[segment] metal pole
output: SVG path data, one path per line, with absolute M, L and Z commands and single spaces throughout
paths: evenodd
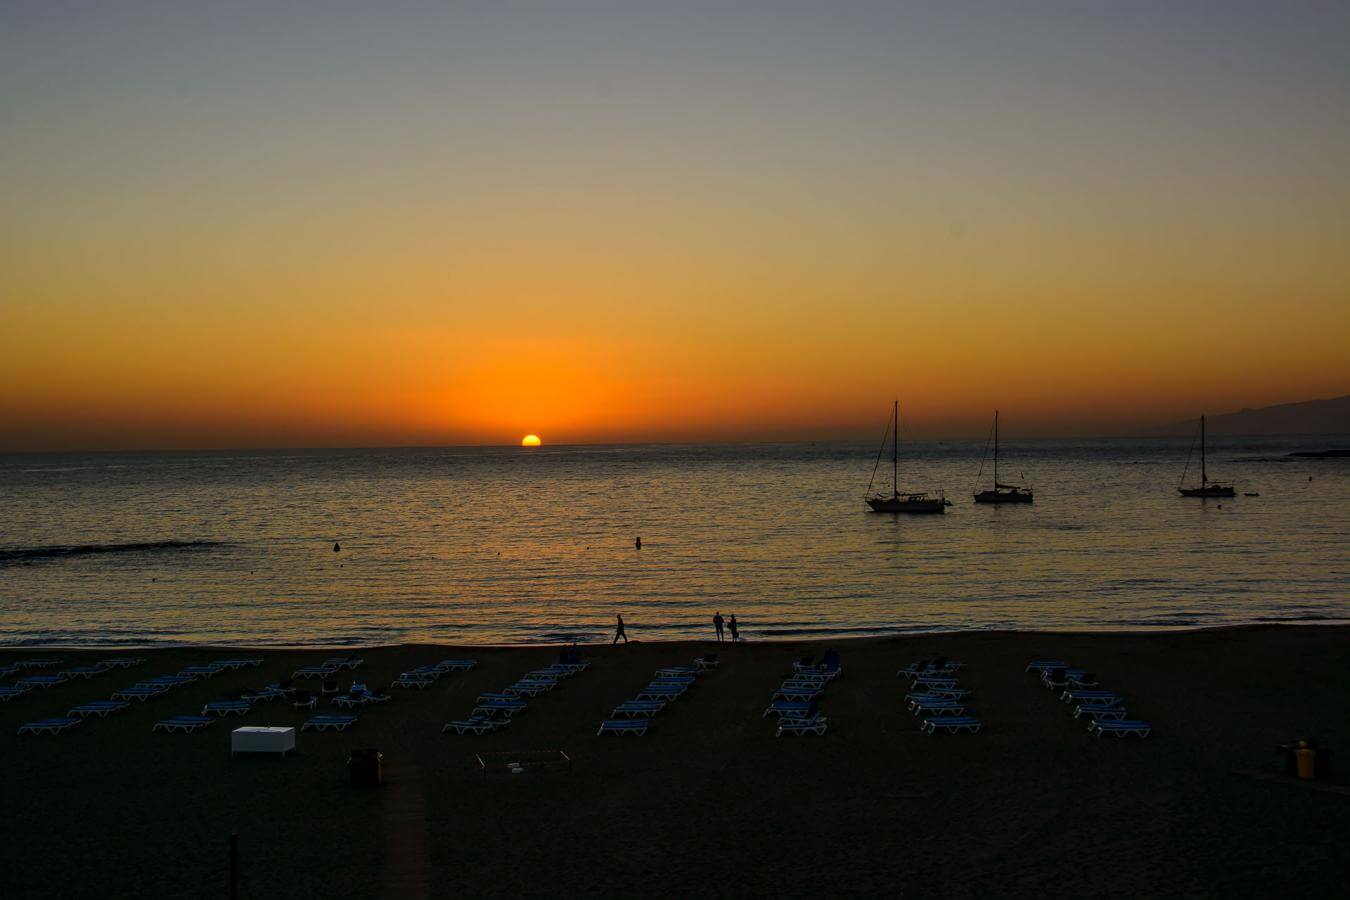
M 1205 415 L 1201 416 L 1201 438 L 1202 460 L 1202 488 L 1208 483 L 1207 472 L 1205 434 Z

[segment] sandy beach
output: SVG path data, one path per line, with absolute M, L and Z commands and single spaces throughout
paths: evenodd
M 1276 744 L 1301 735 L 1350 753 L 1350 628 L 1264 628 L 1155 634 L 968 633 L 836 642 L 845 671 L 820 704 L 831 725 L 825 737 L 777 738 L 763 708 L 797 656 L 823 653 L 824 643 L 764 643 L 722 647 L 722 665 L 661 714 L 647 737 L 597 738 L 596 727 L 614 705 L 632 696 L 654 669 L 718 649 L 711 641 L 584 648 L 592 668 L 535 700 L 509 729 L 480 738 L 441 734 L 442 723 L 467 714 L 476 696 L 556 659 L 557 648 L 403 646 L 366 650 L 363 676 L 375 686 L 407 669 L 450 656 L 475 656 L 481 665 L 367 711 L 347 734 L 301 734 L 290 758 L 229 756 L 229 731 L 239 725 L 298 725 L 307 715 L 273 703 L 188 736 L 151 734 L 152 723 L 248 686 L 259 686 L 328 656 L 321 650 L 265 651 L 263 666 L 220 675 L 54 737 L 17 737 L 16 728 L 147 677 L 238 653 L 211 647 L 129 653 L 5 651 L 0 662 L 50 655 L 75 665 L 114 655 L 146 656 L 145 665 L 28 693 L 0 707 L 3 808 L 0 830 L 6 896 L 224 896 L 229 833 L 239 833 L 241 896 L 349 896 L 807 894 L 1308 895 L 1342 887 L 1350 868 L 1350 780 L 1338 755 L 1330 779 L 1313 787 L 1277 776 Z M 1096 739 L 1023 667 L 1040 657 L 1061 658 L 1092 670 L 1156 728 L 1149 739 Z M 901 700 L 907 689 L 895 669 L 915 659 L 941 655 L 960 660 L 983 734 L 923 735 Z M 479 750 L 560 750 L 574 760 L 568 772 L 484 777 L 474 757 Z M 348 785 L 346 753 L 365 746 L 383 751 L 386 785 L 362 789 Z

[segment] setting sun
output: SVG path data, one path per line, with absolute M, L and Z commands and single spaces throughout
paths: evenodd
M 521 447 L 539 447 L 542 443 L 541 439 L 536 434 L 528 434 L 521 439 Z

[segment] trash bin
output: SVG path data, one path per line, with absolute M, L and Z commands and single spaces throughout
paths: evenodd
M 382 755 L 376 748 L 354 749 L 349 753 L 348 763 L 350 782 L 353 786 L 368 785 L 378 785 L 382 783 Z
M 1296 761 L 1298 778 L 1305 780 L 1312 780 L 1315 776 L 1317 751 L 1303 745 L 1294 751 Z

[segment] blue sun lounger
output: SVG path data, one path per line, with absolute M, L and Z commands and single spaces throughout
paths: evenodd
M 26 734 L 49 734 L 54 735 L 77 725 L 82 721 L 80 718 L 67 717 L 63 718 L 51 718 L 23 724 L 18 729 L 17 733 L 21 735 Z
M 53 675 L 39 675 L 27 676 L 18 680 L 16 685 L 25 685 L 29 687 L 36 687 L 49 688 L 64 683 L 68 680 L 64 675 L 58 674 Z
M 202 707 L 201 716 L 215 715 L 222 717 L 228 715 L 244 715 L 251 710 L 251 702 L 242 700 L 229 700 L 208 702 Z
M 447 659 L 441 661 L 436 664 L 435 668 L 448 672 L 453 671 L 466 671 L 472 669 L 478 665 L 478 659 Z
M 480 735 L 493 732 L 509 725 L 512 720 L 508 717 L 496 718 L 474 714 L 467 719 L 452 721 L 443 726 L 442 733 L 453 731 L 460 735 L 469 734 Z
M 959 701 L 943 699 L 937 700 L 910 700 L 909 707 L 915 716 L 927 714 L 935 716 L 960 716 L 965 712 L 966 706 Z
M 14 661 L 13 665 L 22 670 L 49 668 L 62 662 L 62 660 L 54 658 L 35 658 L 31 659 Z
M 108 669 L 120 668 L 122 669 L 129 668 L 146 663 L 146 658 L 122 657 L 117 658 L 111 658 L 100 661 L 96 665 Z
M 918 661 L 902 668 L 897 673 L 898 678 L 912 678 L 918 676 L 928 676 L 951 675 L 963 667 L 964 663 L 939 658 L 939 659 Z
M 934 687 L 945 688 L 956 688 L 960 686 L 958 679 L 953 676 L 945 676 L 939 675 L 925 676 L 921 675 L 913 678 L 910 685 L 915 689 L 922 689 Z
M 502 693 L 512 696 L 521 696 L 534 697 L 541 693 L 550 691 L 556 686 L 556 682 L 540 681 L 521 681 L 504 689 Z
M 353 670 L 364 664 L 364 660 L 353 656 L 345 656 L 341 657 L 332 657 L 324 661 L 320 666 L 336 669 L 344 669 Z
M 623 719 L 609 719 L 602 722 L 596 735 L 612 734 L 621 736 L 625 734 L 645 735 L 651 723 L 651 719 L 637 718 L 627 718 Z
M 27 693 L 30 689 L 29 687 L 20 685 L 4 685 L 0 687 L 0 702 L 7 702 L 12 699 Z
M 659 676 L 682 677 L 682 676 L 695 677 L 700 674 L 702 670 L 696 666 L 672 666 L 658 669 L 655 674 Z
M 189 675 L 195 678 L 209 678 L 226 671 L 217 664 L 210 664 L 208 665 L 202 665 L 188 666 L 181 670 L 179 674 Z
M 822 715 L 817 715 L 813 717 L 798 717 L 780 716 L 775 736 L 780 737 L 786 734 L 801 736 L 812 734 L 824 736 L 828 727 L 828 719 Z
M 415 672 L 404 672 L 397 677 L 392 683 L 394 687 L 425 689 L 434 684 L 436 680 L 434 676 Z
M 1076 689 L 1096 687 L 1098 683 L 1094 675 L 1091 671 L 1083 669 L 1069 669 L 1067 670 L 1048 670 L 1041 676 L 1043 684 L 1050 690 Z
M 246 667 L 260 667 L 263 662 L 263 658 L 229 658 L 231 659 L 217 660 L 212 664 L 216 666 L 233 671 Z
M 197 680 L 194 676 L 178 674 L 166 674 L 145 679 L 137 683 L 143 685 L 161 685 L 167 687 L 178 687 L 193 683 Z
M 816 699 L 823 695 L 823 690 L 817 687 L 785 687 L 778 688 L 772 696 L 772 700 L 808 701 Z
M 811 709 L 813 704 L 809 702 L 801 702 L 781 700 L 774 700 L 765 710 L 762 717 L 766 717 L 771 714 L 776 714 L 781 718 L 785 716 L 799 718 L 809 717 L 812 713 Z
M 952 701 L 960 699 L 960 697 L 952 696 L 947 692 L 941 691 L 932 691 L 928 692 L 913 692 L 905 695 L 905 701 L 908 708 L 915 702 L 937 702 Z
M 1089 690 L 1065 690 L 1061 696 L 1061 700 L 1066 703 L 1092 702 L 1101 705 L 1108 701 L 1123 702 L 1123 695 L 1111 691 Z
M 80 678 L 88 679 L 103 673 L 105 670 L 97 666 L 79 666 L 64 670 L 60 674 L 69 679 Z
M 291 676 L 292 680 L 303 679 L 327 679 L 332 677 L 337 672 L 336 668 L 328 666 L 304 666 L 294 671 Z
M 75 706 L 68 711 L 67 716 L 85 718 L 91 716 L 105 717 L 110 714 L 124 710 L 129 708 L 129 703 L 124 701 L 105 700 L 107 701 L 93 701 Z
M 709 654 L 695 658 L 694 663 L 699 670 L 706 671 L 716 668 L 721 664 L 717 654 Z
M 1107 707 L 1085 706 L 1079 705 L 1074 712 L 1074 718 L 1085 718 L 1091 723 L 1099 721 L 1117 721 L 1126 719 L 1128 715 L 1127 709 L 1123 706 Z
M 1122 720 L 1113 721 L 1095 720 L 1089 727 L 1088 732 L 1100 737 L 1106 734 L 1111 734 L 1119 738 L 1128 735 L 1136 735 L 1141 738 L 1147 738 L 1151 732 L 1151 724 L 1141 720 Z
M 372 696 L 365 692 L 355 694 L 340 695 L 333 697 L 332 701 L 335 706 L 345 709 L 353 709 L 359 706 L 364 706 L 372 702 Z
M 667 706 L 665 702 L 660 700 L 642 701 L 633 700 L 624 702 L 615 707 L 612 713 L 612 718 L 651 718 Z
M 1042 674 L 1047 670 L 1056 669 L 1066 669 L 1070 666 L 1068 662 L 1061 660 L 1036 660 L 1029 663 L 1024 670 L 1026 672 L 1036 672 Z
M 153 697 L 157 697 L 167 692 L 169 688 L 165 685 L 153 685 L 140 684 L 116 691 L 110 695 L 115 700 L 133 700 L 144 701 Z
M 487 714 L 499 712 L 509 717 L 516 713 L 525 711 L 527 705 L 525 701 L 517 699 L 490 699 L 477 702 L 471 715 Z
M 152 732 L 163 731 L 167 733 L 191 733 L 209 727 L 216 719 L 203 716 L 176 716 L 157 722 L 152 728 Z
M 935 734 L 939 730 L 951 733 L 963 732 L 978 733 L 982 727 L 982 723 L 979 719 L 968 716 L 936 716 L 922 720 L 919 727 L 921 731 L 926 731 L 931 734 Z
M 318 732 L 336 731 L 340 732 L 357 722 L 357 717 L 353 715 L 319 715 L 311 718 L 302 725 L 301 731 L 312 729 Z
M 635 699 L 641 701 L 658 700 L 672 702 L 680 697 L 685 692 L 683 688 L 659 687 L 652 687 L 650 686 L 641 690 L 635 695 Z

